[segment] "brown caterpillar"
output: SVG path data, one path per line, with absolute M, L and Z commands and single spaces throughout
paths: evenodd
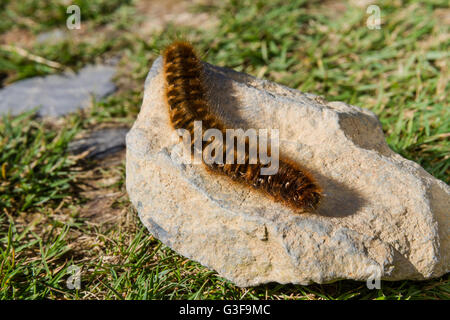
M 171 123 L 176 130 L 182 128 L 188 130 L 193 138 L 194 122 L 201 119 L 203 129 L 215 128 L 224 133 L 226 129 L 223 123 L 210 111 L 203 79 L 203 71 L 201 63 L 197 57 L 193 48 L 188 42 L 176 41 L 166 48 L 163 54 L 163 65 L 165 76 L 165 96 L 169 109 Z M 256 164 L 249 164 L 248 139 L 246 139 L 245 164 L 219 164 L 204 164 L 213 171 L 227 175 L 236 181 L 240 181 L 257 189 L 264 190 L 278 201 L 282 201 L 297 208 L 316 208 L 321 198 L 321 190 L 310 174 L 299 166 L 283 159 L 279 159 L 279 168 L 277 173 L 272 175 L 260 175 L 262 165 L 259 160 Z M 225 144 L 219 141 L 223 146 L 224 159 L 227 152 Z M 194 139 L 192 139 L 191 150 L 194 150 Z M 234 152 L 235 158 L 238 153 Z

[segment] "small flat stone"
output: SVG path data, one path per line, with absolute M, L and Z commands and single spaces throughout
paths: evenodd
M 114 66 L 100 65 L 93 65 L 85 67 L 75 74 L 67 72 L 62 74 L 45 76 L 46 77 L 35 77 L 15 82 L 0 90 L 0 114 L 5 114 L 10 112 L 13 116 L 32 109 L 38 107 L 38 115 L 43 116 L 61 116 L 89 106 L 92 98 L 101 99 L 114 92 L 116 88 L 112 80 L 116 70 Z
M 72 141 L 69 145 L 68 149 L 71 153 L 76 155 L 88 151 L 86 158 L 89 159 L 102 159 L 124 149 L 125 147 L 125 138 L 129 128 L 105 128 L 91 133 L 91 134 L 84 138 Z
M 69 34 L 67 32 L 60 29 L 55 29 L 45 32 L 41 33 L 37 36 L 36 41 L 37 43 L 44 44 L 52 44 L 60 42 L 65 40 L 69 38 Z

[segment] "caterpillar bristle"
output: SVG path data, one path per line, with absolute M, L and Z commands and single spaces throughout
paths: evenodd
M 194 121 L 201 121 L 204 129 L 214 128 L 220 130 L 225 138 L 225 125 L 210 110 L 205 88 L 202 65 L 195 52 L 194 48 L 187 42 L 177 41 L 168 46 L 163 53 L 163 65 L 165 80 L 165 97 L 168 105 L 171 124 L 176 129 L 182 128 L 188 130 L 193 138 Z M 237 152 L 234 152 L 235 160 L 233 164 L 205 164 L 209 170 L 226 175 L 236 181 L 244 183 L 257 189 L 262 190 L 272 196 L 275 201 L 281 201 L 295 208 L 308 209 L 316 209 L 321 199 L 322 191 L 308 171 L 296 164 L 283 158 L 279 159 L 279 167 L 278 172 L 272 175 L 260 175 L 261 169 L 265 166 L 258 160 L 256 164 L 249 164 L 248 140 L 245 140 L 246 147 L 245 160 L 243 164 L 238 164 L 236 160 Z M 226 150 L 226 145 L 222 140 L 214 143 L 222 143 L 224 159 L 230 150 Z M 194 148 L 193 139 L 190 149 Z M 207 146 L 203 144 L 203 150 Z

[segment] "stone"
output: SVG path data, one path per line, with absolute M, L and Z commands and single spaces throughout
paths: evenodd
M 114 92 L 116 88 L 112 80 L 116 70 L 114 66 L 106 65 L 90 65 L 83 68 L 77 73 L 72 73 L 68 72 L 42 77 L 35 77 L 15 82 L 0 90 L 0 114 L 11 113 L 13 116 L 38 107 L 37 115 L 41 116 L 61 116 L 75 111 L 80 108 L 86 108 L 91 104 L 92 96 L 96 99 L 101 99 Z
M 107 128 L 98 130 L 91 133 L 85 137 L 73 141 L 69 143 L 68 150 L 71 153 L 77 155 L 86 152 L 85 159 L 102 159 L 124 149 L 125 149 L 125 138 L 129 129 L 124 127 L 122 128 Z
M 36 43 L 41 44 L 55 44 L 66 40 L 69 39 L 69 35 L 70 36 L 68 32 L 60 29 L 54 29 L 49 31 L 38 34 L 36 38 Z
M 179 162 L 183 147 L 170 124 L 163 89 L 162 58 L 157 58 L 146 79 L 144 97 L 140 112 L 126 139 L 126 185 L 129 196 L 143 223 L 154 236 L 178 253 L 216 271 L 222 276 L 241 287 L 253 286 L 271 282 L 301 284 L 326 283 L 342 279 L 367 280 L 379 279 L 383 280 L 426 279 L 441 276 L 449 271 L 450 246 L 450 187 L 432 176 L 417 164 L 402 157 L 391 150 L 386 143 L 379 120 L 372 112 L 340 102 L 327 102 L 321 97 L 305 93 L 234 71 L 204 63 L 206 81 L 212 110 L 225 122 L 239 128 L 279 128 L 281 152 L 310 170 L 324 190 L 323 200 L 316 212 L 299 214 L 283 204 L 275 202 L 267 196 L 246 186 L 231 182 L 228 177 L 210 174 L 202 165 L 186 164 Z

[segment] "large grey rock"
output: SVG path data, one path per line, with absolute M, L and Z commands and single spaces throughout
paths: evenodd
M 0 114 L 4 114 L 9 112 L 13 115 L 39 107 L 38 111 L 38 115 L 43 116 L 60 116 L 75 111 L 80 108 L 84 108 L 90 105 L 93 95 L 96 99 L 100 99 L 114 92 L 115 86 L 112 80 L 116 70 L 113 66 L 105 65 L 97 65 L 93 66 L 86 66 L 77 73 L 65 73 L 58 75 L 51 75 L 43 77 L 34 77 L 16 82 L 0 90 Z
M 365 280 L 379 275 L 384 280 L 425 279 L 443 275 L 449 271 L 449 228 L 450 188 L 443 182 L 431 176 L 418 165 L 393 152 L 386 143 L 378 120 L 372 112 L 340 102 L 327 102 L 316 96 L 307 94 L 237 72 L 205 64 L 206 74 L 213 110 L 226 122 L 251 128 L 277 128 L 280 132 L 280 150 L 312 171 L 326 194 L 317 213 L 296 214 L 289 208 L 250 188 L 230 182 L 229 178 L 210 174 L 202 165 L 180 164 L 181 146 L 169 123 L 168 112 L 163 96 L 162 64 L 160 57 L 154 64 L 146 80 L 144 98 L 139 116 L 127 137 L 126 182 L 128 193 L 144 224 L 152 234 L 177 252 L 215 270 L 220 274 L 240 286 L 251 286 L 270 282 L 308 284 L 312 282 L 323 283 L 341 279 Z

